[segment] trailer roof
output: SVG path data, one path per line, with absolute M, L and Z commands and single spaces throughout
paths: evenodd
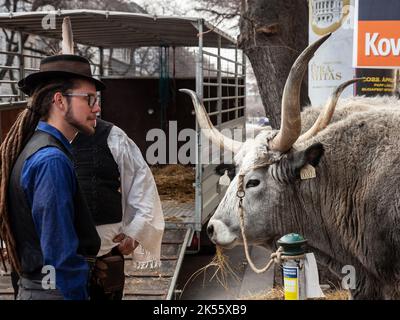
M 23 32 L 52 38 L 61 39 L 61 31 L 62 21 L 65 16 L 70 16 L 75 43 L 107 48 L 120 48 L 158 46 L 198 46 L 198 22 L 203 21 L 203 47 L 218 47 L 218 39 L 221 35 L 221 47 L 232 48 L 236 46 L 236 41 L 227 34 L 201 19 L 165 16 L 156 16 L 135 13 L 79 9 L 75 10 L 42 11 L 30 12 L 0 13 L 0 27 Z M 43 29 L 42 24 L 42 19 L 49 15 L 56 16 L 56 29 Z

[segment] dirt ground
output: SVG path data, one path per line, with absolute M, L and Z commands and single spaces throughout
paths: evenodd
M 193 202 L 195 198 L 195 189 L 193 185 L 195 181 L 195 172 L 194 167 L 177 164 L 175 165 L 151 166 L 150 168 L 156 181 L 157 187 L 161 200 L 173 200 L 182 203 Z

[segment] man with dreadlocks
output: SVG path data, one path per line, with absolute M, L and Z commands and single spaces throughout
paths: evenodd
M 87 284 L 89 273 L 89 263 L 97 255 L 100 245 L 100 240 L 86 203 L 79 187 L 73 165 L 70 143 L 78 132 L 93 134 L 96 121 L 96 115 L 100 110 L 97 100 L 96 92 L 105 88 L 103 83 L 93 78 L 88 60 L 82 57 L 71 54 L 63 54 L 42 59 L 40 67 L 40 71 L 27 76 L 18 83 L 21 90 L 30 96 L 29 107 L 20 114 L 1 146 L 0 235 L 6 244 L 7 253 L 12 267 L 20 276 L 18 299 L 88 299 Z M 46 283 L 47 270 L 55 270 L 54 282 Z

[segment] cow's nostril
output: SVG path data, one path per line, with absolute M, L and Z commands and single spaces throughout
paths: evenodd
M 212 224 L 208 226 L 207 229 L 207 233 L 210 239 L 211 239 L 214 233 L 214 228 Z

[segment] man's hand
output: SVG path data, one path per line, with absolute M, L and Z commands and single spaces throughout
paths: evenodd
M 126 255 L 127 255 L 133 252 L 138 245 L 139 243 L 135 240 L 134 240 L 130 237 L 125 235 L 124 233 L 121 233 L 114 237 L 113 242 L 119 243 L 118 248 L 121 254 Z

